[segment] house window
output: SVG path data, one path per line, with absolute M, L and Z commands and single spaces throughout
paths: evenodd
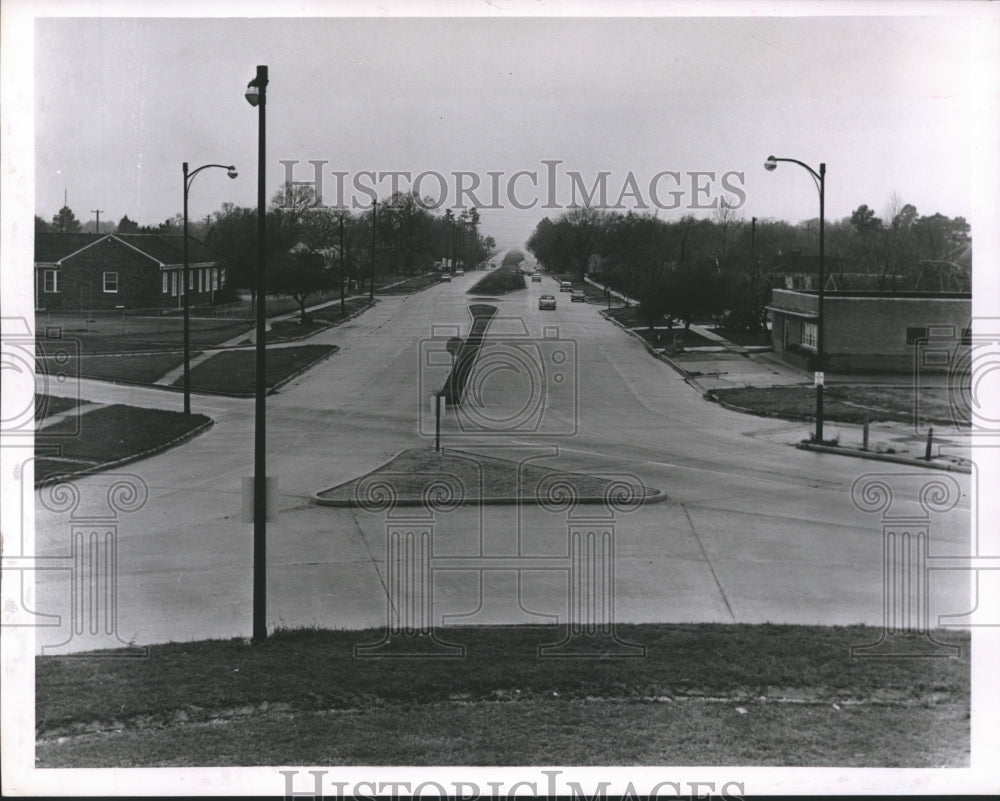
M 173 271 L 171 274 L 171 295 L 176 297 L 179 292 L 179 271 Z
M 927 327 L 907 327 L 906 332 L 906 345 L 914 345 L 920 340 L 925 340 L 927 337 Z
M 43 270 L 43 291 L 47 293 L 56 293 L 59 291 L 58 286 L 58 270 Z
M 169 291 L 169 274 L 165 271 L 162 275 L 162 293 L 166 295 Z
M 791 321 L 785 316 L 783 323 L 783 348 L 787 349 L 791 340 Z
M 218 270 L 215 268 L 211 268 L 211 288 L 213 291 L 218 290 Z
M 118 293 L 118 272 L 103 272 L 103 291 L 106 293 Z
M 806 347 L 817 348 L 817 323 L 802 322 L 802 329 L 801 344 Z
M 195 273 L 188 268 L 188 284 L 187 289 L 192 292 L 194 289 Z

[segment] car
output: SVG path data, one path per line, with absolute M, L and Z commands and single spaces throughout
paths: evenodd
M 586 298 L 585 294 L 583 290 L 573 290 L 571 294 L 571 302 L 586 302 Z
M 453 279 L 451 279 L 451 275 L 448 273 L 444 273 L 440 276 L 440 280 L 443 282 L 449 282 Z
M 539 297 L 538 308 L 541 310 L 556 310 L 556 300 L 554 296 L 546 294 Z
M 456 269 L 455 274 L 457 276 L 463 276 L 464 274 L 464 269 L 458 268 L 460 269 Z
M 536 272 L 532 274 L 531 279 L 532 282 L 541 282 L 542 278 L 541 274 Z
M 568 281 L 562 281 L 560 284 L 560 292 L 572 292 L 573 288 L 572 282 Z

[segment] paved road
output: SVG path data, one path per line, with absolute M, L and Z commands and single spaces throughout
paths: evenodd
M 920 513 L 915 500 L 919 487 L 940 474 L 799 451 L 780 440 L 789 423 L 744 416 L 703 401 L 672 369 L 650 358 L 642 346 L 601 317 L 596 306 L 574 303 L 548 278 L 493 302 L 501 309 L 493 340 L 524 326 L 537 343 L 518 351 L 537 355 L 521 372 L 503 366 L 500 344 L 472 378 L 483 403 L 470 420 L 504 426 L 524 411 L 526 394 L 541 397 L 541 413 L 501 437 L 467 433 L 450 413 L 444 424 L 444 446 L 532 460 L 535 464 L 597 474 L 629 474 L 666 493 L 670 500 L 592 523 L 580 517 L 608 510 L 579 506 L 574 515 L 532 507 L 464 507 L 434 516 L 434 617 L 439 622 L 565 622 L 569 610 L 568 531 L 614 529 L 614 617 L 620 621 L 693 621 L 882 623 L 882 544 L 880 515 L 855 509 L 849 489 L 862 472 L 899 473 L 891 513 Z M 388 297 L 361 317 L 310 340 L 340 345 L 340 352 L 268 399 L 268 459 L 280 486 L 276 517 L 269 525 L 269 620 L 272 627 L 325 626 L 350 628 L 385 625 L 387 613 L 386 535 L 398 522 L 381 513 L 313 506 L 310 494 L 355 478 L 405 448 L 431 445 L 428 390 L 438 375 L 425 365 L 432 325 L 469 328 L 467 289 L 483 275 L 476 272 L 411 296 Z M 137 511 L 120 514 L 117 531 L 117 637 L 138 643 L 250 634 L 252 527 L 241 519 L 241 479 L 252 472 L 253 401 L 194 396 L 192 405 L 217 421 L 210 431 L 185 445 L 126 468 L 149 487 L 149 500 Z M 69 513 L 49 511 L 39 502 L 36 553 L 53 558 L 38 580 L 37 610 L 63 616 L 38 632 L 38 645 L 55 646 L 69 637 L 72 523 Z M 954 475 L 962 496 L 954 510 L 931 517 L 932 554 L 969 554 L 969 496 L 976 476 Z M 934 571 L 929 596 L 931 617 L 970 609 L 968 572 Z M 89 399 L 178 409 L 181 397 L 173 393 L 84 382 L 79 392 Z M 79 514 L 104 514 L 109 476 L 79 480 Z M 83 631 L 55 650 L 111 645 L 109 637 Z M 557 384 L 538 364 L 559 349 L 570 357 Z M 557 311 L 539 312 L 536 299 L 543 291 L 558 296 Z M 558 346 L 542 340 L 543 326 L 558 327 Z M 402 522 L 411 532 L 428 521 Z

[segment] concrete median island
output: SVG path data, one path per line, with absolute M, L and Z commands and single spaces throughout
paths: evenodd
M 622 481 L 538 467 L 521 462 L 457 451 L 437 452 L 418 448 L 403 451 L 386 464 L 356 479 L 313 494 L 313 500 L 317 505 L 379 509 L 389 505 L 408 506 L 424 505 L 448 508 L 461 505 L 535 503 L 554 507 L 572 503 L 604 503 L 614 507 L 627 507 L 666 500 L 666 495 L 658 490 Z

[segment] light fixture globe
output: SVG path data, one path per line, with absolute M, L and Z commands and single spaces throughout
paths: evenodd
M 777 166 L 777 162 L 776 157 L 772 156 L 768 156 L 764 163 L 765 169 L 769 171 L 774 171 Z
M 234 179 L 238 177 L 238 173 L 234 166 L 229 166 L 227 169 L 227 174 L 230 179 Z
M 260 100 L 260 92 L 255 80 L 249 83 L 245 93 L 245 97 L 249 104 L 254 107 L 258 107 Z

